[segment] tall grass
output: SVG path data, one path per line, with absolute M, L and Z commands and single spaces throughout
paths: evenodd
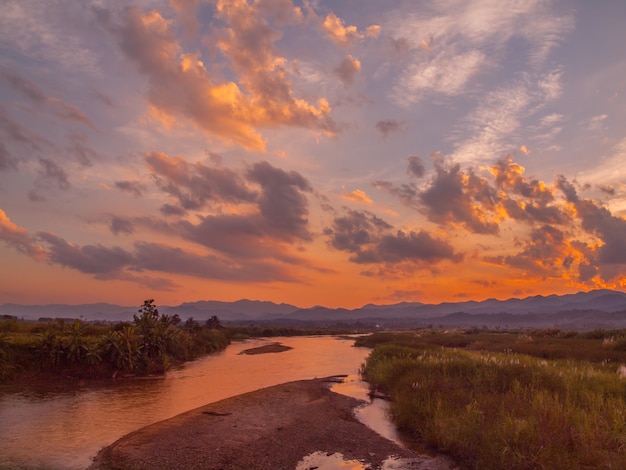
M 549 360 L 518 354 L 436 348 L 427 345 L 403 346 L 384 344 L 375 348 L 364 366 L 364 374 L 371 384 L 391 394 L 393 398 L 391 409 L 392 418 L 400 429 L 453 456 L 466 469 L 519 469 L 626 468 L 626 382 L 617 374 L 615 365 L 607 365 L 571 360 Z

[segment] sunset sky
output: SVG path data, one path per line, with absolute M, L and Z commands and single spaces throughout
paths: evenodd
M 257 299 L 298 305 L 354 308 L 370 303 L 463 301 L 569 293 L 604 287 L 626 289 L 626 1 L 458 0 L 145 0 L 133 3 L 102 0 L 3 0 L 0 15 L 0 301 L 27 304 L 108 302 L 135 306 L 152 297 L 158 305 L 174 305 L 185 301 Z

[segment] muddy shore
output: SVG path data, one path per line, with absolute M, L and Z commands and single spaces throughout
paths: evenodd
M 394 455 L 399 459 L 391 469 L 453 469 L 455 464 L 444 457 L 421 456 L 379 435 L 356 419 L 353 411 L 362 401 L 332 392 L 329 387 L 331 379 L 314 379 L 283 384 L 240 395 L 198 408 L 161 422 L 145 427 L 122 438 L 99 452 L 89 470 L 172 469 L 294 470 L 306 456 L 318 451 L 329 454 L 341 453 L 345 459 L 361 461 L 363 469 L 380 469 L 387 458 Z

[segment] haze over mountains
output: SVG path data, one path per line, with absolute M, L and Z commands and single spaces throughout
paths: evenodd
M 377 305 L 369 304 L 357 309 L 330 308 L 319 306 L 303 309 L 293 305 L 263 301 L 241 300 L 235 302 L 205 301 L 188 302 L 175 306 L 158 306 L 160 312 L 172 315 L 177 314 L 184 320 L 191 317 L 201 322 L 215 315 L 225 323 L 296 326 L 307 326 L 335 324 L 368 324 L 386 327 L 409 327 L 432 326 L 455 327 L 557 327 L 565 329 L 626 328 L 626 293 L 612 290 L 595 290 L 564 295 L 536 296 L 503 300 L 492 299 L 451 303 L 427 304 L 416 302 L 406 302 L 389 305 Z M 0 308 L 0 315 L 9 315 L 26 319 L 55 318 L 80 318 L 84 320 L 122 321 L 131 320 L 139 306 L 122 306 L 103 303 L 78 305 L 65 305 L 61 304 L 35 305 L 3 304 Z

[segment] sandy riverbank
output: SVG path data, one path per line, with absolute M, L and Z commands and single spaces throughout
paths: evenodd
M 389 469 L 450 469 L 455 467 L 447 458 L 420 456 L 380 436 L 354 418 L 353 409 L 360 404 L 359 400 L 332 392 L 327 378 L 286 383 L 226 399 L 182 414 L 131 433 L 100 451 L 90 470 L 131 469 L 173 469 L 294 470 L 298 464 L 303 468 L 302 461 L 306 456 L 319 451 L 329 454 L 341 453 L 345 459 L 362 461 L 362 468 L 379 469 L 390 455 L 402 459 Z

